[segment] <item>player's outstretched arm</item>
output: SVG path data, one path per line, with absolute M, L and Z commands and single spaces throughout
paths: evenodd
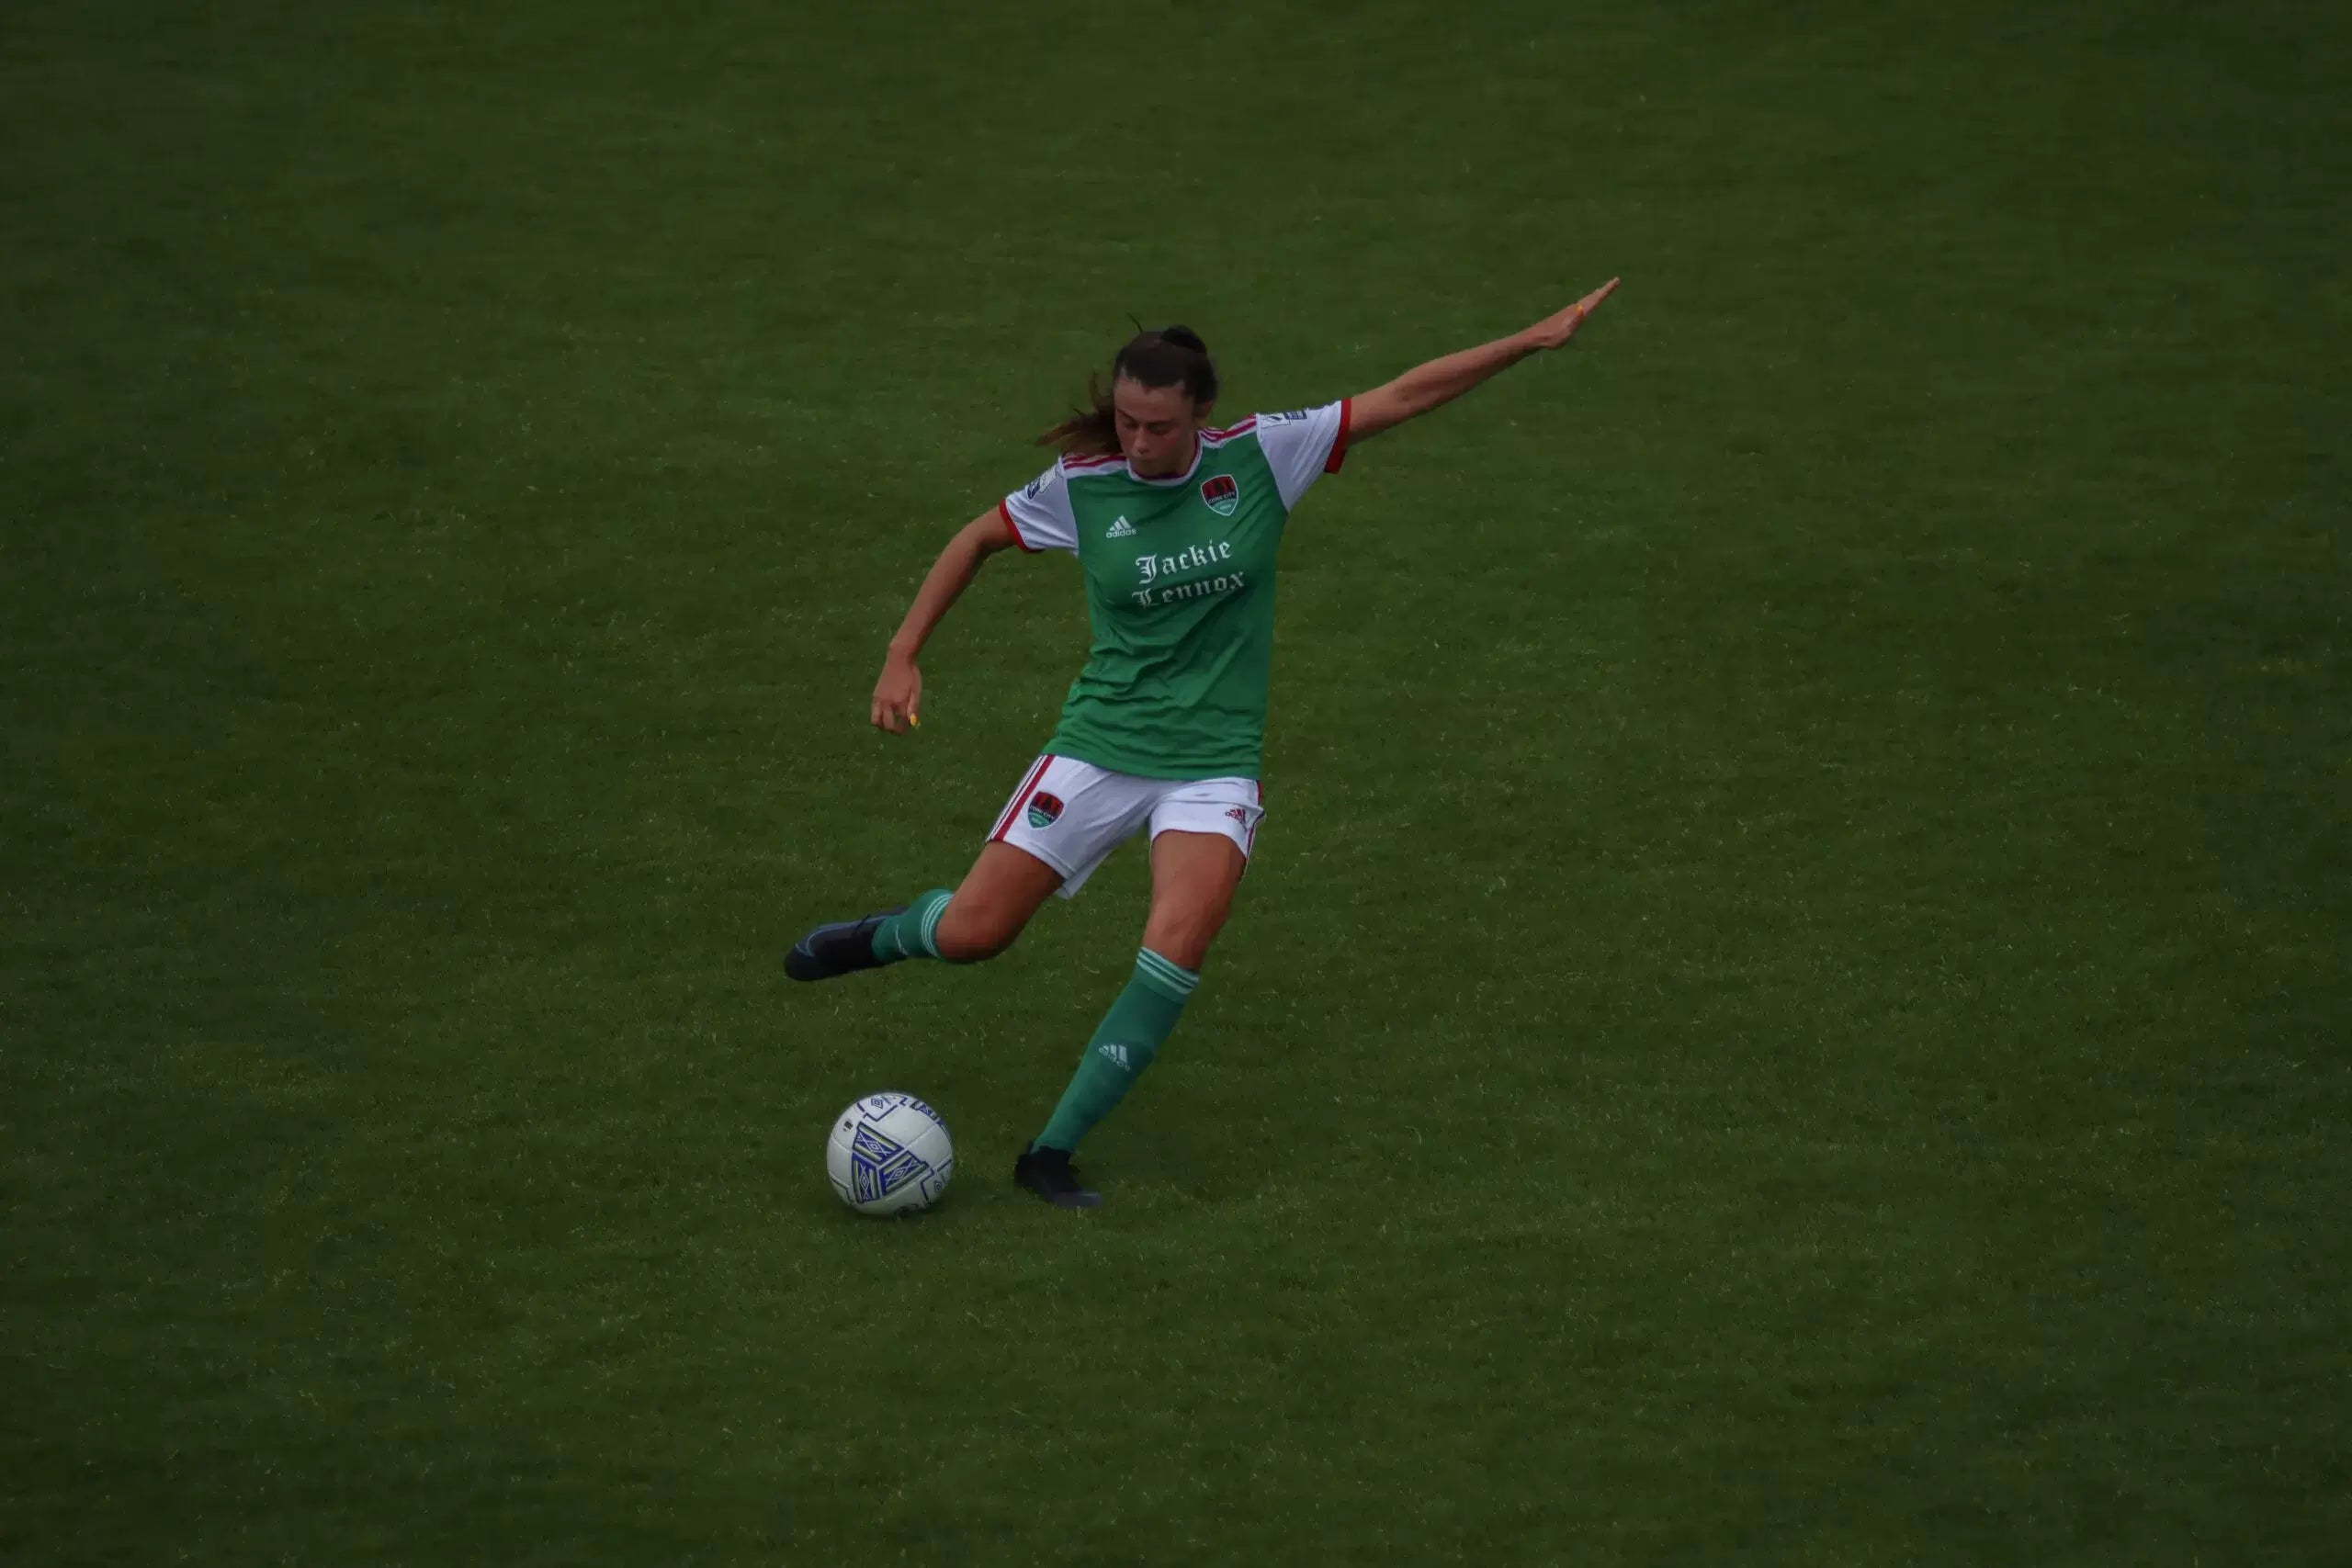
M 1351 446 L 1443 404 L 1533 353 L 1562 346 L 1575 335 L 1590 313 L 1618 288 L 1619 280 L 1613 278 L 1576 303 L 1510 336 L 1425 363 L 1384 385 L 1351 400 L 1347 439 Z
M 872 702 L 871 723 L 888 733 L 902 734 L 918 722 L 922 682 L 917 658 L 929 636 L 976 575 L 989 556 L 1012 547 L 1014 541 L 998 509 L 992 508 L 964 526 L 949 542 L 928 572 L 898 632 L 891 638 Z

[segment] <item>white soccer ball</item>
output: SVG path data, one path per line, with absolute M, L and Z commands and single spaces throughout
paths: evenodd
M 904 1093 L 877 1093 L 855 1100 L 834 1119 L 827 1148 L 827 1174 L 843 1201 L 863 1213 L 880 1215 L 915 1212 L 935 1203 L 948 1187 L 954 1167 L 952 1142 L 944 1122 L 928 1104 Z

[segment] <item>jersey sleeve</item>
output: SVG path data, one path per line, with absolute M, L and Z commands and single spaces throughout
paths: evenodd
M 1059 460 L 1039 477 L 1001 501 L 998 513 L 1018 547 L 1030 554 L 1055 548 L 1075 552 L 1077 548 L 1076 524 Z
M 1320 475 L 1340 471 L 1346 453 L 1351 399 L 1306 410 L 1260 415 L 1257 427 L 1261 449 L 1272 468 L 1283 506 L 1293 509 Z

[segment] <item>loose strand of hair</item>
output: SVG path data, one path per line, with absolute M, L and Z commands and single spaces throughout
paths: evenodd
M 1087 390 L 1091 410 L 1079 411 L 1036 437 L 1035 445 L 1058 446 L 1064 456 L 1071 457 L 1116 455 L 1119 451 L 1114 399 L 1102 390 L 1098 373 L 1090 373 Z

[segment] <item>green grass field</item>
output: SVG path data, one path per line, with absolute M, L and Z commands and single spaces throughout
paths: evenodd
M 0 12 L 0 1558 L 11 1563 L 2344 1563 L 2352 1543 L 2352 21 L 2302 3 L 1120 7 L 21 4 Z M 1579 342 L 1358 453 L 1291 528 L 1259 862 L 1182 1028 L 1085 1161 L 1113 1206 L 1057 1213 L 1006 1181 L 1133 958 L 1147 880 L 1135 847 L 998 963 L 788 988 L 778 960 L 801 929 L 955 880 L 1050 727 L 1086 637 L 1069 560 L 998 557 L 932 646 L 922 733 L 892 742 L 864 722 L 885 638 L 947 534 L 1041 465 L 1029 445 L 1139 318 L 1194 324 L 1220 355 L 1232 413 L 1334 398 L 1532 320 L 1614 273 L 1626 287 Z M 964 1162 L 943 1210 L 898 1225 L 851 1216 L 821 1176 L 828 1114 L 883 1087 L 938 1104 Z

